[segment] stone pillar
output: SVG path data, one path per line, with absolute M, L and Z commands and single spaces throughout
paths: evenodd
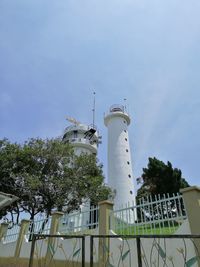
M 23 241 L 24 241 L 24 237 L 28 230 L 29 224 L 30 226 L 30 222 L 29 220 L 25 220 L 25 219 L 21 221 L 21 225 L 19 235 L 17 241 L 14 257 L 17 258 L 21 257 L 20 256 L 20 253 Z
M 113 212 L 113 203 L 107 200 L 99 203 L 99 235 L 109 235 L 110 225 L 110 214 L 112 210 Z M 109 256 L 109 239 L 107 238 L 99 238 L 99 267 L 105 266 L 106 264 L 106 262 Z
M 193 235 L 198 234 L 199 236 L 200 232 L 200 187 L 194 186 L 186 188 L 180 190 L 180 191 L 183 195 L 184 202 L 186 207 L 186 210 L 190 227 L 191 233 Z M 194 242 L 196 246 L 199 253 L 200 253 L 200 238 L 196 239 L 194 239 Z M 198 262 L 198 266 L 200 267 L 200 259 Z M 196 255 L 199 256 L 200 256 L 200 255 Z
M 8 229 L 8 225 L 10 224 L 7 223 L 2 223 L 0 226 L 0 242 L 2 239 L 3 238 L 7 235 L 6 234 Z
M 49 235 L 56 235 L 58 231 L 59 221 L 60 217 L 62 217 L 64 213 L 60 212 L 54 212 L 52 215 L 51 226 Z M 56 238 L 52 237 L 49 237 L 48 240 L 47 247 L 46 260 L 46 264 L 47 266 L 50 265 L 51 261 L 52 260 L 54 251 Z

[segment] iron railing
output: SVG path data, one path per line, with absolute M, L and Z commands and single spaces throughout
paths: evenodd
M 136 235 L 94 235 L 86 237 L 85 235 L 44 235 L 34 234 L 33 237 L 29 263 L 29 267 L 33 267 L 33 262 L 37 263 L 37 267 L 45 267 L 50 265 L 59 266 L 62 260 L 65 266 L 80 266 L 85 267 L 86 265 L 92 267 L 96 266 L 107 267 L 111 267 L 115 266 L 120 267 L 179 267 L 197 267 L 200 262 L 200 235 Z M 66 242 L 71 242 L 72 247 L 73 245 L 71 256 L 67 257 L 67 247 L 69 251 L 69 246 L 66 246 Z M 39 241 L 41 252 L 46 245 L 45 253 L 49 252 L 51 257 L 47 259 L 47 254 L 43 255 L 39 255 Z M 86 238 L 90 239 L 90 246 L 87 246 L 87 251 L 90 250 L 90 258 L 86 257 Z M 62 259 L 58 258 L 61 254 L 65 255 Z M 50 242 L 51 238 L 55 241 Z M 77 242 L 78 239 L 81 242 Z M 75 242 L 70 241 L 75 240 Z
M 80 262 L 82 267 L 85 267 L 85 236 L 83 235 L 51 235 L 37 234 L 33 234 L 32 238 L 31 253 L 30 251 L 29 267 L 33 267 L 34 262 L 37 262 L 37 266 L 40 267 L 47 267 L 52 264 L 56 267 L 54 256 L 59 250 L 60 256 L 62 252 L 66 260 L 65 261 L 67 267 L 67 265 L 69 260 L 76 261 L 79 267 Z M 68 258 L 67 258 L 65 249 L 64 249 L 62 244 L 63 240 L 71 240 L 69 239 L 81 240 L 77 248 L 77 242 L 75 242 L 72 255 Z M 40 252 L 38 250 L 39 250 L 43 251 L 46 244 L 46 252 L 50 251 L 51 256 L 49 260 L 45 259 L 45 256 L 42 261 L 39 257 Z M 59 240 L 54 247 L 49 241 L 49 240 L 53 238 Z M 40 248 L 38 249 L 37 242 L 40 242 Z M 81 259 L 79 261 L 79 259 L 80 254 L 81 255 Z M 72 266 L 76 266 L 74 262 Z
M 6 244 L 4 243 L 9 243 L 17 241 L 19 235 L 20 229 L 20 225 L 16 225 L 18 224 L 14 225 L 10 228 L 8 228 L 6 235 L 3 239 L 3 243 Z
M 181 194 L 174 194 L 171 196 L 167 194 L 162 196 L 150 196 L 139 199 L 137 205 L 135 203 L 129 204 L 129 202 L 126 206 L 114 211 L 110 213 L 110 229 L 119 234 L 156 234 L 173 234 L 183 222 L 187 217 L 184 201 Z
M 94 206 L 89 209 L 85 211 L 80 211 L 74 212 L 67 214 L 67 213 L 62 216 L 59 220 L 59 225 L 58 232 L 62 234 L 80 232 L 84 232 L 88 230 L 97 228 L 98 226 L 99 212 L 99 208 L 98 206 Z
M 51 223 L 52 218 L 50 215 L 50 217 L 37 220 L 32 221 L 30 222 L 28 231 L 27 236 L 27 240 L 31 241 L 32 240 L 32 236 L 35 234 L 48 234 L 50 233 Z

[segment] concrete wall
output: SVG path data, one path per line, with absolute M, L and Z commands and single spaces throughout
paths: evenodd
M 196 257 L 196 252 L 194 244 L 191 240 L 183 239 L 184 238 L 179 239 L 155 238 L 157 239 L 151 238 L 149 239 L 145 238 L 141 238 L 141 248 L 142 266 L 153 266 L 157 267 L 168 266 L 174 266 L 178 267 L 181 266 L 185 266 L 185 263 L 192 259 Z M 137 254 L 137 246 L 136 239 L 128 239 L 114 238 L 110 238 L 110 243 L 109 247 L 110 249 L 109 258 L 109 262 L 114 266 L 131 266 L 138 267 Z M 185 235 L 190 233 L 190 229 L 187 221 L 185 221 L 175 234 Z M 198 267 L 198 260 L 192 265 L 186 265 L 189 266 Z M 113 234 L 112 232 L 109 234 Z

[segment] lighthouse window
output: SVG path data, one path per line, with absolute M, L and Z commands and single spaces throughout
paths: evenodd
M 126 123 L 126 121 L 124 120 L 125 125 Z
M 127 141 L 127 138 L 125 138 L 125 141 Z
M 131 175 L 129 173 L 128 177 L 131 178 Z
M 126 130 L 123 131 L 126 133 Z
M 128 149 L 126 149 L 126 152 L 128 152 Z
M 127 162 L 128 166 L 130 163 L 128 160 Z
M 132 196 L 133 193 L 131 189 L 130 193 Z

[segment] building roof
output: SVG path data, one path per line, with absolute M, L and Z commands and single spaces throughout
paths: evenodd
M 9 194 L 8 194 L 1 192 L 0 193 L 0 210 L 10 205 L 18 199 L 19 198 L 13 195 Z

